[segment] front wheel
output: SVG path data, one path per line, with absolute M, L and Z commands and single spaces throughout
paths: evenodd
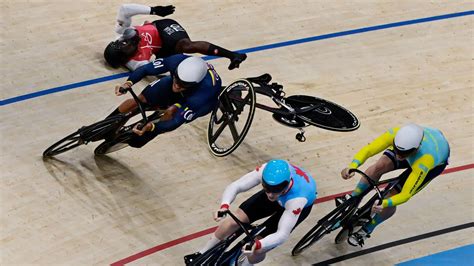
M 233 152 L 241 143 L 247 134 L 253 119 L 256 101 L 256 97 L 253 85 L 249 81 L 242 79 L 232 83 L 223 90 L 219 96 L 219 100 L 218 105 L 211 114 L 208 129 L 208 144 L 211 151 L 215 156 L 223 157 Z
M 328 230 L 323 226 L 315 226 L 296 244 L 292 251 L 292 256 L 296 256 L 300 254 L 314 243 L 321 239 L 322 237 L 330 231 Z
M 48 158 L 48 157 L 52 157 L 72 149 L 86 143 L 81 139 L 80 135 L 81 131 L 80 129 L 75 132 L 69 135 L 55 143 L 48 148 L 43 152 L 43 157 Z
M 312 96 L 300 95 L 294 95 L 286 98 L 284 102 L 288 104 L 292 107 L 302 111 L 296 115 L 298 117 L 308 124 L 329 130 L 346 132 L 347 131 L 352 131 L 358 129 L 360 125 L 359 121 L 355 115 L 345 108 L 333 102 Z M 304 109 L 308 109 L 310 110 L 304 113 Z
M 112 116 L 88 126 L 83 127 L 79 129 L 75 132 L 69 135 L 55 143 L 48 148 L 43 152 L 43 157 L 51 157 L 65 152 L 81 145 L 100 140 L 104 138 L 109 134 L 113 134 L 115 130 L 123 124 L 125 120 L 123 115 L 119 115 L 115 116 Z

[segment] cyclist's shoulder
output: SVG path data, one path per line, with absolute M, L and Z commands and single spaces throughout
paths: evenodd
M 398 131 L 399 131 L 400 127 L 401 126 L 396 126 L 389 128 L 384 132 L 387 133 L 390 135 L 395 136 Z

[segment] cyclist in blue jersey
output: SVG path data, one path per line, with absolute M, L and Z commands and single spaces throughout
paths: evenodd
M 179 54 L 164 58 L 159 58 L 150 63 L 143 66 L 132 72 L 127 81 L 122 85 L 116 85 L 115 92 L 117 96 L 122 95 L 120 91 L 120 87 L 129 88 L 146 76 L 153 75 L 159 75 L 170 71 L 170 75 L 161 78 L 151 83 L 139 94 L 138 98 L 146 105 L 159 109 L 165 110 L 159 121 L 152 121 L 143 126 L 140 131 L 136 125 L 133 131 L 136 135 L 126 142 L 131 146 L 137 148 L 141 147 L 160 134 L 174 130 L 183 124 L 188 123 L 211 112 L 218 102 L 218 97 L 222 88 L 222 81 L 212 65 L 207 63 L 199 57 L 188 56 L 183 54 Z M 137 109 L 137 103 L 132 99 L 128 99 L 123 102 L 110 116 L 122 113 L 127 113 Z
M 290 164 L 284 160 L 271 160 L 227 186 L 223 194 L 219 211 L 225 211 L 234 200 L 237 194 L 248 190 L 261 184 L 263 188 L 240 205 L 235 212 L 235 216 L 244 223 L 252 223 L 257 220 L 270 216 L 265 230 L 261 232 L 249 252 L 245 247 L 243 253 L 248 254 L 242 265 L 250 265 L 263 261 L 268 251 L 284 243 L 288 238 L 293 229 L 307 217 L 312 209 L 313 203 L 317 196 L 316 183 L 312 176 L 300 168 Z M 185 264 L 189 263 L 230 235 L 239 228 L 236 222 L 232 218 L 228 218 L 223 221 L 207 243 L 199 252 L 185 256 Z M 216 212 L 214 218 L 216 222 L 220 220 Z

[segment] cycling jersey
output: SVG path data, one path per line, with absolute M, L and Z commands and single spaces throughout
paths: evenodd
M 407 201 L 419 191 L 429 171 L 440 165 L 447 164 L 450 150 L 448 142 L 440 131 L 433 128 L 423 127 L 424 136 L 420 146 L 416 153 L 406 158 L 412 170 L 405 183 L 400 193 L 382 201 L 384 207 L 399 205 Z M 369 158 L 379 153 L 388 148 L 392 147 L 395 136 L 400 127 L 395 127 L 390 129 L 363 148 L 355 155 L 352 161 L 349 165 L 349 168 L 357 168 L 365 162 Z
M 139 37 L 140 35 L 140 41 L 138 45 L 136 54 L 131 58 L 129 62 L 127 62 L 127 66 L 131 69 L 135 69 L 149 62 L 152 56 L 157 53 L 162 46 L 162 42 L 160 36 L 156 27 L 152 24 L 145 24 L 142 26 L 136 26 L 134 27 L 138 32 Z
M 126 63 L 126 67 L 133 71 L 153 60 L 153 54 L 157 57 L 165 57 L 176 54 L 175 48 L 177 44 L 177 42 L 184 38 L 189 39 L 189 37 L 185 29 L 177 22 L 171 19 L 161 19 L 149 23 L 145 23 L 141 26 L 133 26 L 138 32 L 140 39 L 135 55 Z M 123 4 L 120 8 L 116 20 L 115 32 L 120 35 L 124 33 L 125 29 L 132 27 L 132 17 L 136 15 L 150 15 L 151 8 L 148 6 L 137 4 Z
M 194 87 L 179 93 L 172 92 L 173 79 L 172 75 L 164 77 L 151 83 L 142 91 L 142 95 L 145 97 L 147 104 L 153 107 L 157 107 L 164 109 L 174 105 L 179 109 L 172 119 L 155 123 L 156 128 L 153 132 L 149 131 L 142 136 L 134 136 L 129 142 L 130 146 L 135 147 L 141 147 L 159 134 L 171 131 L 185 123 L 189 123 L 199 117 L 206 115 L 212 111 L 218 102 L 218 97 L 222 89 L 222 82 L 219 76 L 211 64 L 208 64 L 208 71 L 204 79 Z M 143 66 L 131 73 L 128 79 L 134 84 L 146 76 L 153 75 L 159 75 L 167 72 L 174 73 L 181 61 L 182 61 L 190 56 L 179 54 L 164 58 L 159 58 L 150 63 Z

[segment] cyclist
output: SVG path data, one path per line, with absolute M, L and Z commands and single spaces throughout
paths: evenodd
M 164 58 L 159 58 L 131 73 L 127 81 L 122 85 L 116 85 L 115 92 L 117 96 L 122 95 L 120 88 L 129 88 L 144 77 L 150 75 L 158 75 L 169 71 L 171 75 L 163 77 L 151 83 L 139 94 L 138 98 L 146 105 L 160 109 L 165 109 L 164 113 L 160 118 L 158 122 L 154 121 L 148 122 L 142 129 L 138 129 L 138 124 L 133 129 L 134 134 L 127 142 L 128 145 L 137 148 L 141 147 L 151 140 L 159 134 L 171 131 L 185 123 L 189 123 L 197 118 L 205 115 L 212 111 L 218 102 L 218 96 L 221 91 L 221 79 L 211 64 L 209 64 L 199 57 L 190 56 L 179 54 Z M 116 115 L 120 113 L 127 113 L 137 109 L 137 103 L 132 99 L 127 99 L 119 107 L 112 112 L 109 116 Z
M 376 215 L 357 232 L 351 235 L 348 240 L 349 244 L 356 246 L 364 244 L 364 240 L 369 237 L 375 227 L 392 216 L 396 210 L 396 206 L 404 203 L 421 190 L 431 181 L 443 172 L 447 165 L 450 152 L 449 144 L 439 129 L 424 127 L 414 124 L 408 124 L 400 128 L 396 127 L 390 129 L 363 148 L 355 155 L 349 166 L 341 171 L 342 178 L 347 179 L 351 178 L 354 174 L 349 174 L 349 169 L 359 167 L 369 158 L 385 150 L 383 154 L 376 163 L 370 166 L 364 173 L 378 181 L 383 174 L 398 169 L 406 169 L 399 177 L 401 181 L 389 194 L 383 201 L 373 204 L 372 211 Z M 368 182 L 363 177 L 350 196 L 354 196 L 359 195 L 369 187 Z
M 146 22 L 140 26 L 131 26 L 131 18 L 136 15 L 141 14 L 146 14 L 157 15 L 163 17 L 172 14 L 175 8 L 174 6 L 158 6 L 152 7 L 136 4 L 123 4 L 120 8 L 117 16 L 116 33 L 121 35 L 117 40 L 110 42 L 104 51 L 104 57 L 108 64 L 115 68 L 124 65 L 132 71 L 143 65 L 149 63 L 154 55 L 158 58 L 180 53 L 199 53 L 208 55 L 225 57 L 231 60 L 229 67 L 230 70 L 237 68 L 246 59 L 246 55 L 230 51 L 205 41 L 192 41 L 183 27 L 177 22 L 171 19 L 163 19 L 154 21 L 150 23 Z
M 227 186 L 223 194 L 220 209 L 215 213 L 214 220 L 219 221 L 218 212 L 227 210 L 238 194 L 261 184 L 263 188 L 240 205 L 235 214 L 237 218 L 244 223 L 252 223 L 257 220 L 270 216 L 267 228 L 259 234 L 258 238 L 252 246 L 249 253 L 244 246 L 244 251 L 247 255 L 243 265 L 249 265 L 263 261 L 267 252 L 286 241 L 292 230 L 308 216 L 310 212 L 317 195 L 315 181 L 310 174 L 298 167 L 290 164 L 284 160 L 271 160 Z M 230 235 L 239 228 L 236 222 L 229 217 L 223 221 L 207 243 L 199 252 L 185 256 L 185 264 L 189 263 Z

